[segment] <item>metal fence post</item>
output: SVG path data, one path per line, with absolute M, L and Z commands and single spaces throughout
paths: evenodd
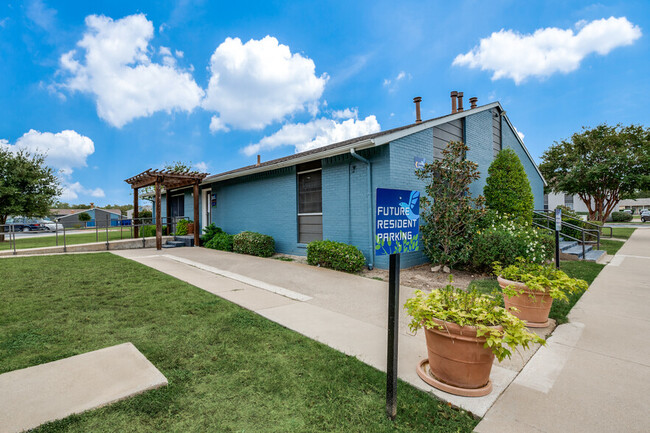
M 144 227 L 146 227 L 142 224 L 140 224 L 140 231 L 142 236 L 142 240 L 143 248 L 147 247 L 146 246 L 146 242 L 144 234 Z
M 67 252 L 66 236 L 66 232 L 65 225 L 63 227 L 63 249 L 64 253 Z
M 15 226 L 13 225 L 11 226 L 12 230 L 11 231 L 13 235 L 13 255 L 16 255 L 16 245 L 15 230 Z M 10 237 L 11 239 L 11 234 Z
M 123 237 L 123 218 L 121 214 L 120 215 L 120 238 L 122 241 Z
M 55 236 L 56 240 L 55 240 L 57 248 L 58 246 L 58 220 L 55 220 Z
M 98 221 L 97 216 L 95 211 L 95 224 L 96 238 L 96 242 L 98 242 Z
M 108 228 L 110 224 L 109 216 L 107 214 L 106 219 L 106 250 L 109 250 L 109 232 Z

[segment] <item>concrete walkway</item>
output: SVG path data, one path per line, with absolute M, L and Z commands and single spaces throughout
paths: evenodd
M 598 276 L 588 291 L 575 306 L 569 315 L 570 323 L 557 327 L 547 346 L 540 349 L 488 412 L 475 431 L 482 433 L 535 432 L 650 432 L 650 345 L 648 341 L 650 334 L 650 230 L 637 230 Z
M 114 346 L 31 367 L 0 374 L 0 432 L 7 433 L 20 432 L 32 429 L 42 424 L 103 406 L 168 384 L 167 380 L 131 342 Z
M 222 252 L 201 248 L 178 248 L 161 251 L 146 249 L 115 251 L 114 254 L 134 260 L 180 279 L 253 311 L 273 321 L 358 359 L 382 371 L 386 370 L 388 284 L 384 282 L 302 264 Z M 405 312 L 400 310 L 400 320 L 398 376 L 414 386 L 479 416 L 483 416 L 537 348 L 515 356 L 510 361 L 494 365 L 491 377 L 494 389 L 488 396 L 479 398 L 459 397 L 436 390 L 422 381 L 416 374 L 416 364 L 427 355 L 423 332 L 411 336 L 407 328 L 408 318 Z M 401 305 L 413 293 L 413 289 L 402 286 L 400 299 Z

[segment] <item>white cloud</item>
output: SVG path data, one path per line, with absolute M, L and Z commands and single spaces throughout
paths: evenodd
M 119 128 L 136 118 L 149 116 L 158 111 L 172 112 L 172 110 L 191 111 L 199 105 L 204 93 L 194 80 L 191 74 L 178 68 L 169 48 L 161 47 L 159 52 L 163 57 L 163 64 L 151 62 L 149 43 L 153 36 L 153 25 L 142 13 L 115 20 L 108 17 L 92 15 L 85 18 L 87 29 L 83 37 L 77 44 L 83 54 L 81 61 L 77 60 L 78 50 L 73 50 L 61 56 L 60 61 L 62 69 L 71 75 L 63 85 L 70 90 L 93 94 L 96 102 L 98 115 L 110 124 Z
M 96 198 L 101 198 L 105 197 L 104 191 L 100 188 L 92 189 L 88 189 L 84 187 L 78 182 L 71 183 L 67 183 L 63 182 L 62 187 L 62 192 L 60 196 L 59 195 L 59 200 L 65 201 L 69 201 L 78 199 L 80 195 L 93 197 Z
M 584 58 L 593 52 L 604 56 L 615 48 L 631 44 L 642 36 L 641 28 L 632 24 L 625 17 L 605 19 L 595 20 L 588 23 L 583 20 L 576 23 L 577 34 L 571 29 L 548 28 L 538 29 L 532 34 L 521 34 L 511 30 L 502 30 L 492 33 L 489 37 L 481 39 L 480 43 L 467 53 L 458 55 L 453 61 L 454 65 L 493 71 L 492 80 L 503 78 L 511 78 L 517 85 L 530 76 L 546 77 L 558 72 L 567 73 L 576 70 Z
M 16 144 L 11 144 L 5 139 L 0 139 L 0 145 L 13 152 L 24 150 L 33 154 L 37 153 L 45 155 L 45 161 L 47 165 L 59 171 L 58 177 L 62 187 L 62 193 L 59 198 L 64 201 L 75 200 L 81 195 L 99 198 L 106 196 L 101 188 L 90 189 L 84 187 L 78 182 L 72 182 L 71 178 L 74 168 L 87 167 L 87 158 L 95 152 L 94 143 L 90 138 L 82 135 L 73 130 L 65 130 L 57 133 L 45 132 L 40 132 L 32 129 L 16 140 Z
M 525 135 L 525 134 L 521 132 L 515 127 L 515 131 L 523 142 Z
M 411 74 L 404 71 L 400 71 L 395 77 L 391 79 L 387 78 L 383 80 L 383 86 L 388 88 L 389 92 L 393 92 L 397 89 L 398 83 L 405 79 L 411 79 Z
M 198 171 L 201 172 L 207 172 L 208 170 L 208 164 L 205 162 L 201 161 L 193 165 L 193 168 Z
M 259 40 L 251 40 L 243 44 L 239 38 L 228 38 L 216 49 L 211 58 L 210 65 L 211 75 L 203 107 L 218 112 L 211 120 L 211 131 L 225 130 L 229 127 L 244 129 L 260 129 L 289 115 L 306 110 L 313 114 L 317 112 L 318 104 L 328 78 L 326 74 L 319 76 L 315 75 L 315 65 L 312 60 L 297 53 L 292 54 L 288 46 L 280 44 L 276 38 L 269 36 Z
M 269 150 L 284 146 L 295 146 L 295 152 L 301 152 L 380 131 L 380 126 L 373 114 L 362 120 L 352 118 L 339 122 L 335 120 L 324 118 L 315 119 L 307 123 L 285 124 L 280 130 L 269 136 L 265 137 L 257 143 L 249 145 L 243 149 L 243 153 L 249 156 L 253 155 L 262 150 Z
M 332 117 L 336 119 L 340 119 L 344 118 L 347 119 L 354 118 L 358 118 L 358 107 L 357 109 L 356 107 L 351 109 L 347 108 L 343 110 L 337 110 L 332 112 Z
M 65 130 L 57 133 L 45 132 L 40 132 L 32 129 L 19 138 L 14 145 L 10 145 L 6 140 L 2 140 L 11 150 L 25 150 L 31 153 L 39 153 L 45 155 L 47 165 L 59 170 L 65 175 L 71 174 L 75 168 L 79 168 L 87 166 L 87 158 L 94 153 L 94 143 L 90 138 L 82 135 L 73 130 Z

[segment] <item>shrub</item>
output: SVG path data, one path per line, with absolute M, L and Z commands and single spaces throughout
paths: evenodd
M 515 263 L 518 257 L 526 257 L 530 262 L 540 264 L 552 258 L 554 253 L 554 237 L 540 229 L 534 228 L 519 221 L 511 220 L 497 213 L 496 215 L 488 213 L 490 221 L 488 225 L 477 231 L 473 243 L 471 263 L 474 268 L 481 271 L 488 271 L 492 266 L 493 262 L 497 261 L 507 266 Z
M 433 264 L 442 264 L 450 266 L 467 263 L 471 254 L 473 238 L 477 224 L 484 211 L 482 197 L 474 198 L 469 194 L 469 185 L 480 177 L 477 164 L 464 158 L 468 148 L 463 142 L 451 142 L 442 152 L 442 159 L 425 165 L 422 169 L 416 170 L 416 176 L 426 182 L 425 190 L 426 196 L 421 197 L 421 206 L 420 213 L 422 224 L 420 228 L 423 252 Z
M 141 227 L 141 232 L 140 236 L 148 237 L 152 237 L 156 236 L 156 226 L 154 225 L 146 225 Z M 167 227 L 163 225 L 162 228 L 162 234 L 163 236 L 167 235 Z
M 353 273 L 359 272 L 363 267 L 365 263 L 365 257 L 357 247 L 343 243 L 326 240 L 310 242 L 307 247 L 307 260 L 310 265 L 318 265 L 336 270 Z
M 271 257 L 275 251 L 274 239 L 270 236 L 248 231 L 244 231 L 244 232 L 234 235 L 233 240 L 233 252 L 263 257 Z
M 176 226 L 176 230 L 175 234 L 178 236 L 187 235 L 188 233 L 188 229 L 189 221 L 185 219 L 182 219 L 177 222 Z
M 213 223 L 210 224 L 203 229 L 204 234 L 200 237 L 200 241 L 201 245 L 204 245 L 208 242 L 217 234 L 224 233 L 222 229 L 218 227 Z
M 627 222 L 632 221 L 633 217 L 631 213 L 622 212 L 614 211 L 616 212 L 612 212 L 612 221 L 615 222 Z
M 224 232 L 219 232 L 214 235 L 210 240 L 206 242 L 204 246 L 207 248 L 218 250 L 227 251 L 233 251 L 233 235 L 230 235 Z
M 534 199 L 528 178 L 520 159 L 512 149 L 502 149 L 489 167 L 484 194 L 487 207 L 496 211 L 512 215 L 516 219 L 520 219 L 530 224 L 532 223 L 532 213 L 534 206 Z

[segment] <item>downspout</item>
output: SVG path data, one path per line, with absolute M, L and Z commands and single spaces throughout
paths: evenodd
M 370 207 L 368 220 L 369 236 L 370 243 L 369 244 L 369 260 L 368 267 L 371 271 L 374 267 L 374 226 L 373 222 L 372 199 L 372 187 L 371 162 L 356 153 L 354 148 L 350 148 L 350 153 L 354 158 L 366 164 L 367 168 L 367 179 L 368 199 Z

